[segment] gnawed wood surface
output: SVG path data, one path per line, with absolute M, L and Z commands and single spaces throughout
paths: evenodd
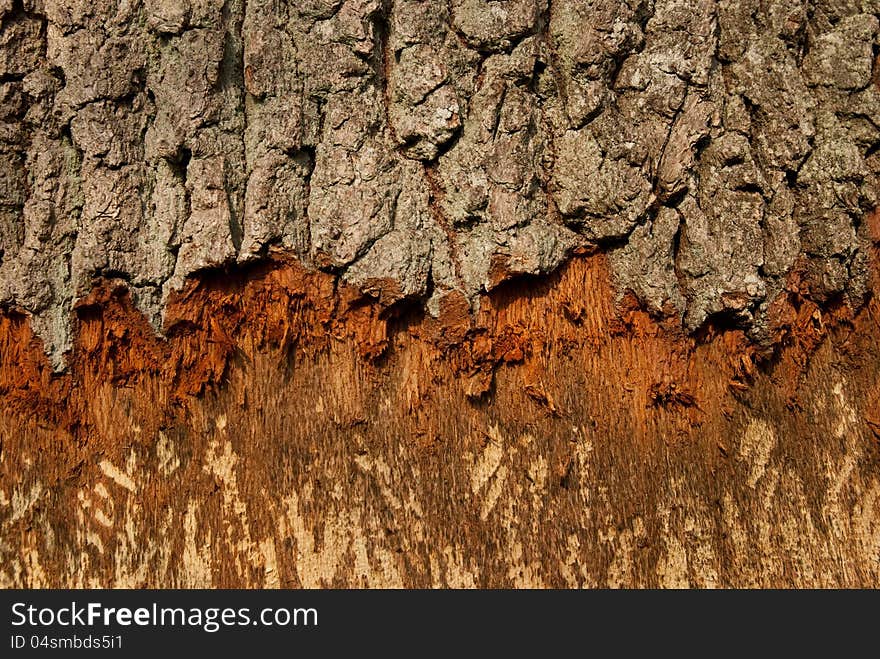
M 824 309 L 790 294 L 776 305 L 776 351 L 760 352 L 737 330 L 710 327 L 700 337 L 688 337 L 635 307 L 615 307 L 603 256 L 577 258 L 551 278 L 513 282 L 488 297 L 476 321 L 451 297 L 437 321 L 405 307 L 382 308 L 288 262 L 267 263 L 240 277 L 207 276 L 194 282 L 169 308 L 167 340 L 158 340 L 121 290 L 108 283 L 81 305 L 71 372 L 56 376 L 23 316 L 7 314 L 0 322 L 0 442 L 0 586 L 153 587 L 486 586 L 879 586 L 880 577 L 880 307 L 874 299 L 855 317 L 842 306 Z

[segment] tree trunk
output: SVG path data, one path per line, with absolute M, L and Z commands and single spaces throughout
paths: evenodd
M 880 91 L 877 87 L 880 4 L 869 2 L 610 0 L 359 0 L 148 2 L 0 0 L 0 586 L 141 587 L 880 586 L 880 304 L 873 293 L 880 284 Z

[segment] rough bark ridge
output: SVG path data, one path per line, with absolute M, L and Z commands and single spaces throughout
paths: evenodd
M 290 4 L 265 0 L 108 1 L 0 0 L 0 302 L 28 311 L 58 370 L 72 342 L 71 307 L 101 276 L 125 279 L 139 308 L 159 330 L 168 295 L 199 269 L 260 258 L 273 248 L 291 252 L 311 267 L 326 268 L 385 302 L 419 297 L 435 315 L 444 296 L 458 291 L 476 308 L 481 294 L 513 274 L 551 272 L 576 248 L 595 244 L 608 249 L 618 293 L 629 289 L 653 309 L 680 314 L 691 330 L 720 313 L 767 340 L 767 309 L 796 271 L 798 284 L 817 301 L 844 296 L 860 305 L 867 281 L 863 214 L 876 205 L 880 96 L 872 80 L 880 3 L 865 0 L 779 1 L 574 0 L 310 0 Z

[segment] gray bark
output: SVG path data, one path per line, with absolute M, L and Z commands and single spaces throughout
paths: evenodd
M 71 308 L 98 276 L 123 278 L 143 312 L 160 332 L 165 301 L 195 271 L 260 258 L 272 249 L 292 253 L 311 267 L 330 269 L 384 301 L 417 297 L 435 314 L 444 296 L 458 290 L 477 308 L 481 294 L 512 274 L 551 272 L 578 246 L 608 249 L 619 293 L 630 290 L 649 308 L 676 313 L 691 330 L 717 314 L 727 316 L 760 340 L 767 337 L 767 308 L 796 273 L 801 292 L 821 301 L 844 296 L 857 307 L 865 293 L 867 252 L 863 215 L 877 204 L 880 93 L 873 81 L 880 3 L 868 1 L 557 0 L 345 1 L 196 0 L 117 3 L 111 0 L 1 0 L 0 16 L 0 303 L 26 310 L 58 369 L 71 345 Z

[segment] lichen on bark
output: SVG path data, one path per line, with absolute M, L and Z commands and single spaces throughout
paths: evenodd
M 647 308 L 678 315 L 689 330 L 721 315 L 766 341 L 770 303 L 788 287 L 819 301 L 843 299 L 857 307 L 865 295 L 867 258 L 864 214 L 877 205 L 880 96 L 874 80 L 880 4 L 868 1 L 648 0 L 309 0 L 292 4 L 257 0 L 200 0 L 116 3 L 111 0 L 1 0 L 0 16 L 0 303 L 26 310 L 58 369 L 71 345 L 71 309 L 100 276 L 123 279 L 139 307 L 159 332 L 168 298 L 193 272 L 263 258 L 269 251 L 293 254 L 309 267 L 329 270 L 386 303 L 414 297 L 434 313 L 447 295 L 463 295 L 476 310 L 482 294 L 513 275 L 552 272 L 577 248 L 607 250 L 619 295 L 631 290 Z

